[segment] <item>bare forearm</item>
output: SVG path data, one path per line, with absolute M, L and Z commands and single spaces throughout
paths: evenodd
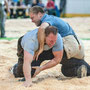
M 24 75 L 26 80 L 32 81 L 31 80 L 31 68 L 30 63 L 26 63 L 28 62 L 24 63 L 23 68 Z
M 55 61 L 55 58 L 53 59 L 47 63 L 45 65 L 41 66 L 41 71 L 51 68 L 55 66 L 60 63 L 58 59 L 58 61 Z
M 33 57 L 32 55 L 25 50 L 24 51 L 24 57 L 23 70 L 24 75 L 26 80 L 23 85 L 26 87 L 32 86 L 31 73 L 31 64 Z
M 41 67 L 41 71 L 47 69 L 48 69 L 55 66 L 61 62 L 63 54 L 63 50 L 59 51 L 53 52 L 54 56 L 56 57 L 54 58 L 50 61 Z
M 38 40 L 39 44 L 38 53 L 38 57 L 42 52 L 44 47 L 45 37 L 45 30 L 44 29 L 48 26 L 50 25 L 48 23 L 44 23 L 39 27 L 38 32 Z
M 39 49 L 42 49 L 44 45 L 45 36 L 44 29 L 43 28 L 39 28 L 38 33 L 38 37 L 39 45 L 40 45 Z

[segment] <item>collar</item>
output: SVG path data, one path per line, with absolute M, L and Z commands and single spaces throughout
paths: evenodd
M 41 19 L 42 22 L 45 18 L 46 18 L 48 14 L 45 13 Z

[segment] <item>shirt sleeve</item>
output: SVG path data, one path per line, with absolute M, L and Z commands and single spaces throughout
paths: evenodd
M 53 26 L 53 21 L 47 20 L 48 21 L 44 21 L 46 22 L 51 26 Z
M 32 39 L 30 40 L 24 41 L 24 40 L 21 42 L 22 48 L 31 54 L 34 55 L 34 50 L 35 52 L 34 48 L 35 50 L 35 44 L 33 40 Z
M 52 50 L 55 51 L 59 51 L 63 50 L 63 43 L 62 38 L 60 34 L 58 34 L 56 43 L 54 44 L 56 45 L 54 45 Z

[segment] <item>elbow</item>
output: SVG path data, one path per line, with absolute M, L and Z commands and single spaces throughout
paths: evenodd
M 61 60 L 60 58 L 57 62 L 58 65 L 61 61 Z
M 55 60 L 58 65 L 60 62 L 61 62 L 62 58 L 58 58 Z
M 55 60 L 56 65 L 60 63 L 61 61 L 60 57 L 59 59 Z

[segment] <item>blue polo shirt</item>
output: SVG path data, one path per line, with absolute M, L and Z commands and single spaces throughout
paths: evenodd
M 22 39 L 21 44 L 22 48 L 31 54 L 34 55 L 35 52 L 38 48 L 38 42 L 37 35 L 38 29 L 34 29 L 36 30 L 33 30 L 29 32 L 26 33 Z M 58 34 L 57 39 L 55 44 L 52 48 L 52 51 L 59 51 L 63 50 L 63 42 L 61 37 L 60 34 Z M 49 50 L 50 49 L 48 45 L 44 45 L 44 50 Z
M 69 25 L 68 23 L 67 23 L 61 19 L 57 17 L 52 15 L 44 14 L 44 15 L 41 19 L 41 24 L 45 22 L 47 22 L 49 25 L 57 27 L 58 29 L 59 34 L 63 37 L 70 35 L 75 35 L 74 31 L 73 30 Z

